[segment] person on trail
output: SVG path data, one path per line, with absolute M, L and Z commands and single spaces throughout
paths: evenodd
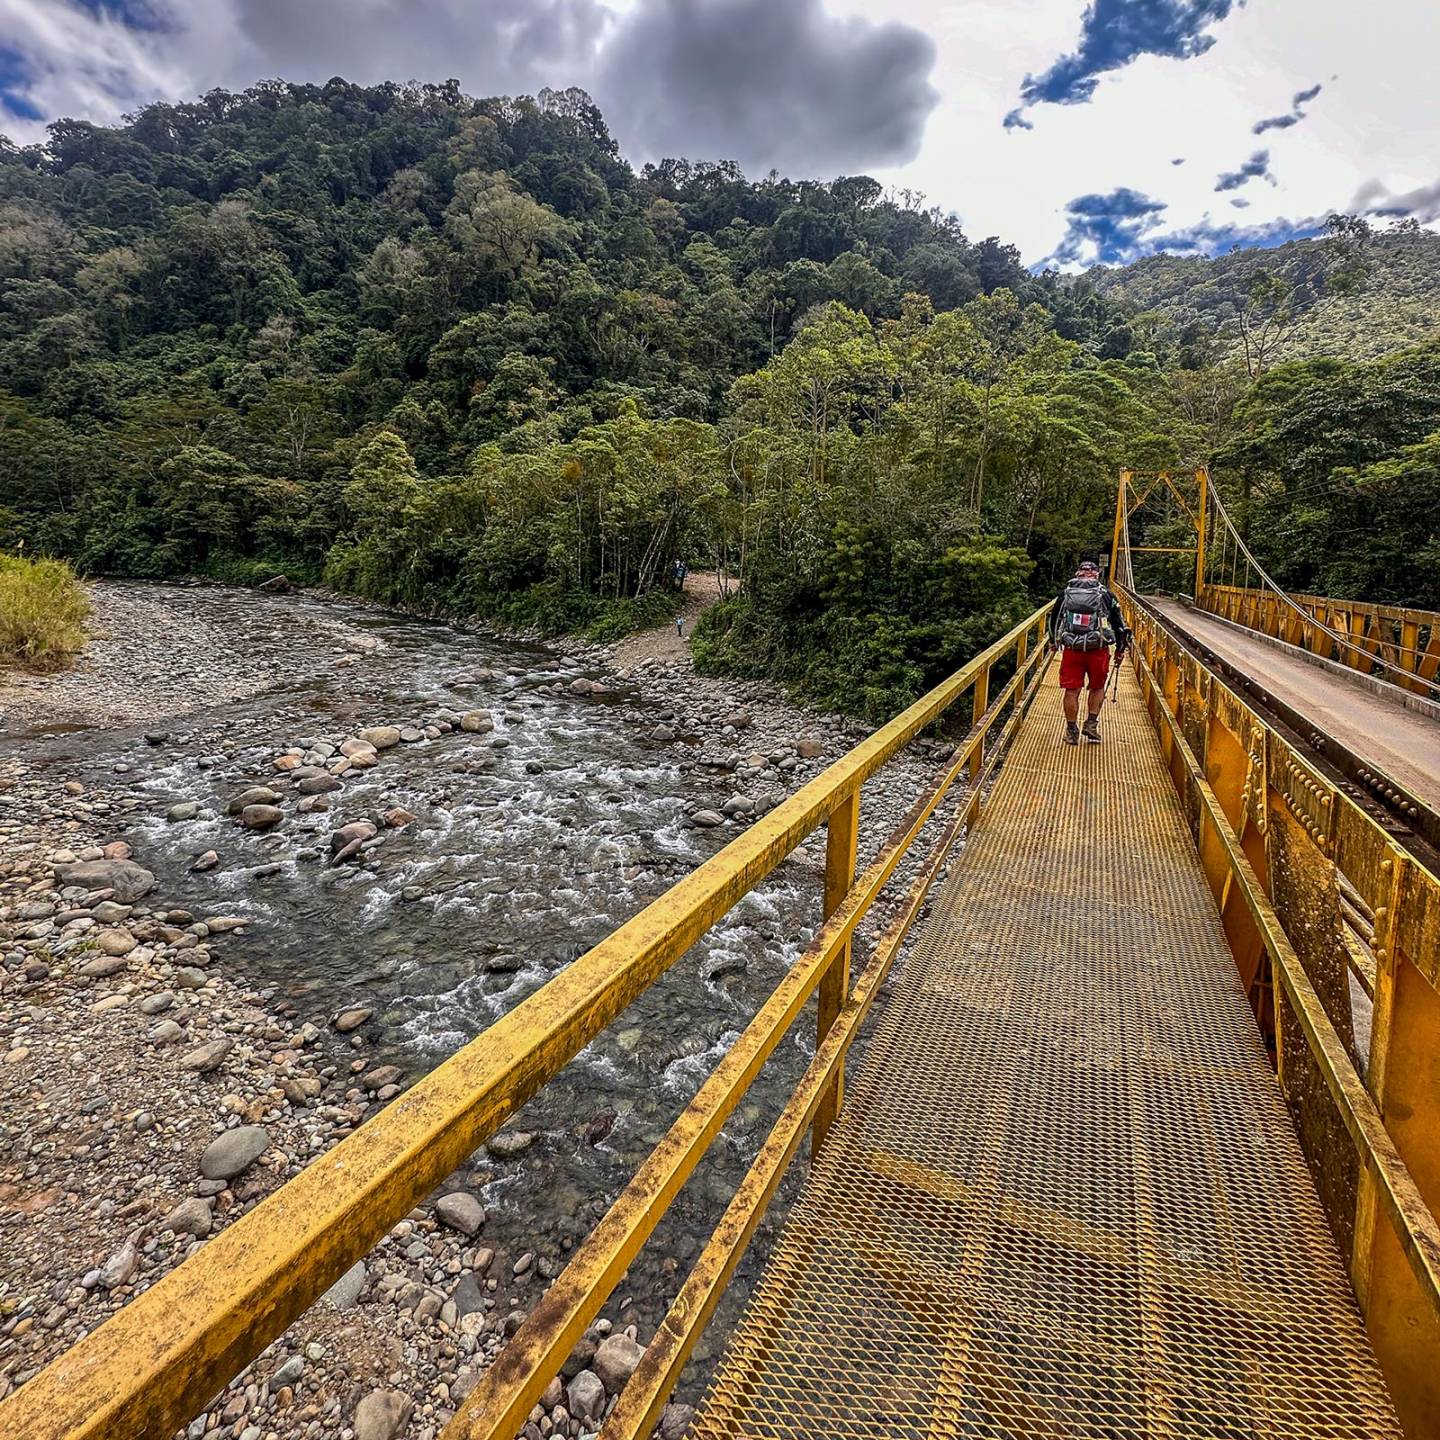
M 1111 663 L 1110 646 L 1116 646 L 1115 661 L 1122 659 L 1132 639 L 1115 596 L 1100 583 L 1098 555 L 1091 553 L 1081 555 L 1076 573 L 1056 601 L 1049 622 L 1050 641 L 1061 651 L 1060 683 L 1063 693 L 1066 744 L 1077 745 L 1081 739 L 1098 744 L 1101 740 L 1098 723 Z M 1080 689 L 1087 685 L 1087 717 L 1082 728 L 1079 723 Z

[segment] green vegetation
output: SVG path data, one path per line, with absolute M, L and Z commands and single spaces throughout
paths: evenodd
M 670 160 L 634 173 L 582 92 L 474 101 L 453 87 L 280 84 L 146 109 L 119 130 L 62 121 L 44 148 L 0 148 L 0 543 L 69 557 L 88 573 L 199 574 L 250 584 L 280 572 L 390 603 L 607 637 L 668 618 L 675 560 L 716 566 L 742 582 L 739 595 L 706 616 L 695 645 L 706 667 L 780 677 L 828 703 L 880 716 L 993 638 L 1067 573 L 1079 546 L 1106 543 L 1116 470 L 1217 461 L 1221 481 L 1281 578 L 1440 603 L 1435 592 L 1436 346 L 1380 361 L 1277 363 L 1275 343 L 1252 373 L 1215 353 L 1204 325 L 1139 312 L 1135 294 L 1025 271 L 1011 246 L 966 238 L 955 220 L 867 179 L 747 181 L 733 165 Z M 1424 237 L 1373 238 L 1343 229 L 1317 264 L 1307 260 L 1278 287 L 1245 290 L 1259 323 L 1317 314 L 1345 287 L 1366 305 Z M 1342 539 L 1358 523 L 1385 537 L 1373 553 Z
M 90 607 L 86 592 L 72 569 L 64 562 L 46 559 L 34 560 L 0 555 L 0 664 L 39 670 L 63 668 L 83 646 Z
M 1434 337 L 1440 325 L 1440 235 L 1408 224 L 1372 234 L 1349 219 L 1339 236 L 1295 241 L 1273 249 L 1237 250 L 1214 259 L 1158 254 L 1120 268 L 1095 268 L 1085 278 L 1099 295 L 1126 308 L 1137 337 L 1166 359 L 1192 367 L 1225 357 L 1241 362 L 1246 358 L 1244 322 L 1273 320 L 1257 354 L 1251 354 L 1252 374 L 1280 362 L 1326 356 L 1355 360 L 1374 359 Z

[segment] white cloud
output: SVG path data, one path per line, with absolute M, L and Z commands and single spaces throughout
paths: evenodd
M 1269 0 L 1233 10 L 1207 54 L 1183 61 L 1146 56 L 1101 79 L 1094 101 L 1083 105 L 1034 108 L 1028 115 L 1033 131 L 1000 131 L 1026 73 L 1037 73 L 1072 45 L 1086 0 L 1038 0 L 1021 10 L 1010 0 L 978 0 L 942 7 L 925 0 L 831 0 L 833 8 L 928 26 L 938 48 L 932 82 L 943 94 L 917 161 L 879 177 L 923 190 L 936 202 L 960 213 L 971 235 L 1000 234 L 1033 263 L 1052 253 L 1065 232 L 1065 203 L 1077 196 L 1128 187 L 1167 203 L 1166 229 L 1233 222 L 1228 195 L 1214 193 L 1216 176 L 1236 169 L 1255 151 L 1254 123 L 1288 108 L 1294 94 L 1325 82 L 1300 125 L 1265 134 L 1276 183 L 1247 190 L 1246 226 L 1318 216 L 1347 207 L 1365 181 L 1379 178 L 1387 195 L 1406 195 L 1440 179 L 1440 108 L 1433 101 L 1435 63 L 1440 59 L 1440 7 L 1431 0 L 1388 0 L 1366 7 L 1349 0 Z

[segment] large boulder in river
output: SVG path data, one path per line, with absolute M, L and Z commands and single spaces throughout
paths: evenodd
M 338 852 L 357 841 L 363 842 L 374 837 L 378 832 L 378 828 L 371 820 L 357 820 L 344 825 L 333 832 L 330 838 L 332 852 Z
M 57 881 L 64 886 L 80 886 L 90 891 L 107 890 L 113 891 L 116 899 L 123 904 L 133 904 L 151 891 L 156 883 L 154 874 L 129 860 L 97 860 L 57 866 Z
M 254 830 L 264 830 L 272 828 L 284 819 L 283 811 L 271 804 L 257 803 L 245 806 L 241 811 L 239 817 L 241 823 L 247 828 Z
M 276 806 L 283 798 L 279 792 L 267 786 L 252 786 L 234 796 L 227 804 L 227 813 L 233 816 L 239 815 L 248 807 L 257 805 Z
M 382 725 L 365 729 L 359 732 L 358 738 L 369 743 L 378 751 L 392 748 L 400 744 L 401 732 L 398 727 Z

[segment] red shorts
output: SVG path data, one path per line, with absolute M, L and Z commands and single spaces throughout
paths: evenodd
M 1079 690 L 1088 679 L 1088 688 L 1093 691 L 1103 690 L 1109 673 L 1110 661 L 1110 652 L 1108 648 L 1102 647 L 1092 651 L 1084 652 L 1073 649 L 1062 649 L 1059 677 L 1060 687 L 1065 690 Z

